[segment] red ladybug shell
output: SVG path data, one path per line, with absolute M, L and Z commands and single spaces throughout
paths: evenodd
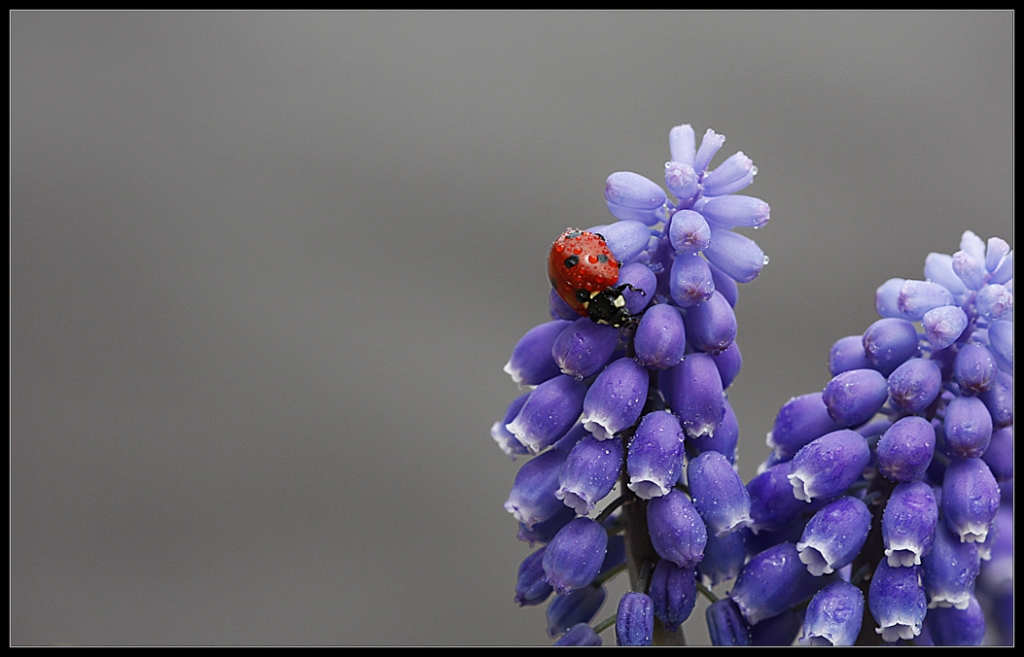
M 615 285 L 618 280 L 620 264 L 612 255 L 603 236 L 597 233 L 569 228 L 552 244 L 548 260 L 549 279 L 558 296 L 583 317 L 590 316 L 588 308 L 595 295 Z

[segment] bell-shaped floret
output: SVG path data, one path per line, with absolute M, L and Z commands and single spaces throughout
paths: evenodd
M 560 371 L 551 354 L 552 345 L 558 336 L 571 322 L 558 320 L 539 325 L 528 331 L 515 347 L 510 358 L 504 369 L 517 385 L 538 385 L 558 375 Z
M 722 536 L 750 524 L 750 497 L 740 477 L 726 457 L 716 451 L 706 451 L 692 459 L 687 466 L 687 481 L 694 505 L 704 520 L 709 532 L 718 536 Z
M 648 526 L 653 547 L 660 557 L 668 560 L 682 568 L 693 568 L 702 558 L 707 539 L 707 529 L 687 495 L 673 488 L 667 495 L 655 498 L 648 502 L 647 514 Z
M 900 567 L 891 567 L 886 559 L 882 559 L 878 564 L 871 580 L 868 596 L 868 605 L 871 613 L 877 624 L 875 632 L 881 635 L 883 641 L 893 643 L 900 639 L 910 640 L 919 635 L 927 609 L 926 596 L 921 584 L 920 566 Z
M 618 342 L 619 330 L 608 325 L 596 323 L 587 318 L 580 318 L 563 330 L 556 338 L 552 346 L 552 357 L 563 373 L 581 380 L 599 372 L 610 359 Z
M 553 589 L 547 581 L 542 566 L 542 562 L 546 546 L 544 546 L 527 556 L 521 564 L 518 571 L 514 601 L 521 606 L 538 605 L 547 600 Z
M 617 433 L 631 426 L 638 420 L 647 398 L 649 379 L 648 372 L 631 358 L 624 357 L 614 361 L 597 377 L 587 392 L 584 400 L 582 421 L 584 428 L 592 433 L 598 440 L 605 440 L 613 437 Z
M 563 436 L 579 419 L 587 389 L 584 385 L 571 376 L 560 375 L 538 386 L 530 395 L 515 418 L 506 425 L 507 430 L 520 442 L 535 453 L 539 452 Z
M 845 429 L 833 432 L 814 440 L 799 451 L 793 459 L 793 468 L 788 476 L 794 497 L 807 502 L 820 498 L 825 500 L 839 496 L 860 477 L 870 460 L 870 450 L 864 437 L 855 431 Z
M 809 572 L 815 576 L 831 573 L 853 562 L 866 541 L 871 525 L 871 514 L 864 503 L 858 499 L 847 496 L 836 500 L 817 512 L 807 524 L 796 547 L 801 561 L 806 564 Z
M 666 411 L 654 411 L 644 416 L 629 446 L 627 457 L 627 474 L 631 477 L 627 487 L 633 491 L 642 499 L 650 499 L 663 496 L 668 493 L 679 479 L 682 466 L 684 437 L 680 424 L 674 415 Z
M 930 422 L 921 417 L 909 416 L 900 419 L 887 429 L 878 442 L 876 449 L 878 470 L 885 477 L 894 482 L 909 482 L 919 480 L 923 478 L 932 460 L 936 443 L 935 431 Z
M 548 581 L 559 594 L 584 587 L 591 583 L 597 575 L 605 557 L 608 541 L 606 529 L 590 518 L 581 517 L 570 522 L 558 532 L 548 545 L 542 562 L 544 571 Z
M 510 495 L 503 507 L 530 530 L 537 524 L 551 518 L 565 507 L 555 495 L 561 472 L 565 462 L 566 454 L 557 450 L 550 450 L 526 462 L 516 475 Z
M 930 601 L 928 607 L 955 607 L 959 609 L 966 609 L 975 590 L 975 583 L 980 571 L 980 560 L 977 544 L 962 542 L 941 523 L 936 527 L 935 539 L 931 551 L 923 557 L 922 564 L 923 585 Z
M 808 598 L 828 582 L 828 578 L 817 578 L 811 575 L 800 560 L 795 544 L 782 542 L 755 555 L 744 567 L 738 577 L 731 595 L 747 622 L 754 625 L 763 620 L 777 615 Z
M 853 646 L 861 628 L 864 608 L 864 596 L 857 587 L 839 579 L 817 592 L 809 603 L 805 613 L 802 632 L 799 642 L 803 645 L 820 646 Z
M 713 434 L 724 418 L 724 394 L 719 373 L 712 357 L 703 353 L 693 353 L 684 357 L 683 362 L 667 371 L 669 382 L 668 401 L 672 410 L 679 418 L 688 437 L 696 439 Z
M 984 542 L 992 525 L 999 507 L 1000 493 L 998 485 L 990 470 L 983 460 L 976 458 L 959 459 L 954 458 L 946 469 L 943 480 L 941 503 L 945 525 L 958 536 L 962 542 Z
M 933 644 L 937 646 L 981 646 L 984 639 L 986 626 L 984 613 L 976 598 L 972 595 L 965 610 L 954 607 L 939 607 L 929 610 L 925 620 L 925 627 Z
M 938 520 L 938 507 L 931 487 L 920 480 L 897 485 L 891 493 L 882 516 L 882 534 L 886 557 L 890 566 L 896 567 L 918 565 L 922 564 L 922 557 L 931 551 Z
M 711 354 L 720 354 L 735 342 L 737 331 L 737 320 L 733 309 L 724 296 L 713 290 L 711 295 L 704 301 L 688 308 L 684 320 L 688 342 L 697 350 Z
M 844 427 L 832 419 L 823 400 L 821 391 L 792 398 L 782 406 L 776 417 L 771 431 L 768 435 L 767 444 L 785 458 L 791 458 L 803 447 L 815 439 Z
M 572 508 L 580 515 L 587 515 L 614 487 L 622 467 L 623 457 L 622 443 L 618 440 L 602 441 L 587 435 L 573 448 L 566 460 L 565 467 L 560 479 L 560 485 L 554 495 L 567 506 Z

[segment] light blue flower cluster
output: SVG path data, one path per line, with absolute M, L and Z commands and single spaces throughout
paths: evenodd
M 769 206 L 759 199 L 735 194 L 750 185 L 757 170 L 747 156 L 737 152 L 713 170 L 708 167 L 725 139 L 709 129 L 697 147 L 694 129 L 682 124 L 670 132 L 671 161 L 666 164 L 665 183 L 674 201 L 655 182 L 632 172 L 613 173 L 606 182 L 605 198 L 616 222 L 587 229 L 606 245 L 619 268 L 617 284 L 628 321 L 619 326 L 593 320 L 552 291 L 548 301 L 552 320 L 530 330 L 514 348 L 505 370 L 526 392 L 511 403 L 503 419 L 492 427 L 492 436 L 507 455 L 531 457 L 520 467 L 505 507 L 520 524 L 519 538 L 539 547 L 520 566 L 514 601 L 521 605 L 541 605 L 554 594 L 548 608 L 549 633 L 562 645 L 599 645 L 599 633 L 614 624 L 618 644 L 649 645 L 656 639 L 668 642 L 694 608 L 698 588 L 736 576 L 746 556 L 740 530 L 751 521 L 749 495 L 734 467 L 739 427 L 725 394 L 740 370 L 741 356 L 736 340 L 737 283 L 753 281 L 767 261 L 759 247 L 736 228 L 757 228 L 768 222 Z M 628 569 L 633 590 L 620 600 L 616 615 L 593 627 L 589 626 L 607 596 L 605 581 Z M 567 254 L 565 267 L 573 267 L 584 254 Z
M 954 256 L 931 253 L 926 260 L 925 280 L 890 279 L 877 290 L 876 307 L 882 317 L 862 334 L 837 340 L 828 358 L 832 378 L 822 391 L 792 398 L 780 410 L 767 442 L 773 450 L 747 488 L 751 499 L 750 546 L 755 546 L 728 598 L 708 609 L 713 639 L 722 644 L 749 644 L 763 624 L 790 626 L 790 613 L 803 613 L 802 623 L 781 640 L 816 645 L 844 645 L 914 641 L 918 645 L 980 645 L 986 632 L 986 615 L 998 621 L 991 634 L 996 641 L 1010 637 L 998 608 L 1012 602 L 1012 563 L 998 537 L 1012 535 L 1013 352 L 1012 348 L 1013 254 L 1005 240 L 993 237 L 986 243 L 968 230 Z

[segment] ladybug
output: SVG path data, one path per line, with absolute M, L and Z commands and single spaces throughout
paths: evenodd
M 602 234 L 569 228 L 552 244 L 548 259 L 548 274 L 552 286 L 561 299 L 579 314 L 597 323 L 620 327 L 636 321 L 627 309 L 625 299 L 622 293 L 626 288 L 644 293 L 629 284 L 617 285 L 620 264 L 611 253 Z

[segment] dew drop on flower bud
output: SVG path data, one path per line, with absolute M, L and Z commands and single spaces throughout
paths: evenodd
M 763 265 L 765 265 L 765 266 L 769 264 L 769 256 L 767 255 L 765 255 L 763 261 Z

